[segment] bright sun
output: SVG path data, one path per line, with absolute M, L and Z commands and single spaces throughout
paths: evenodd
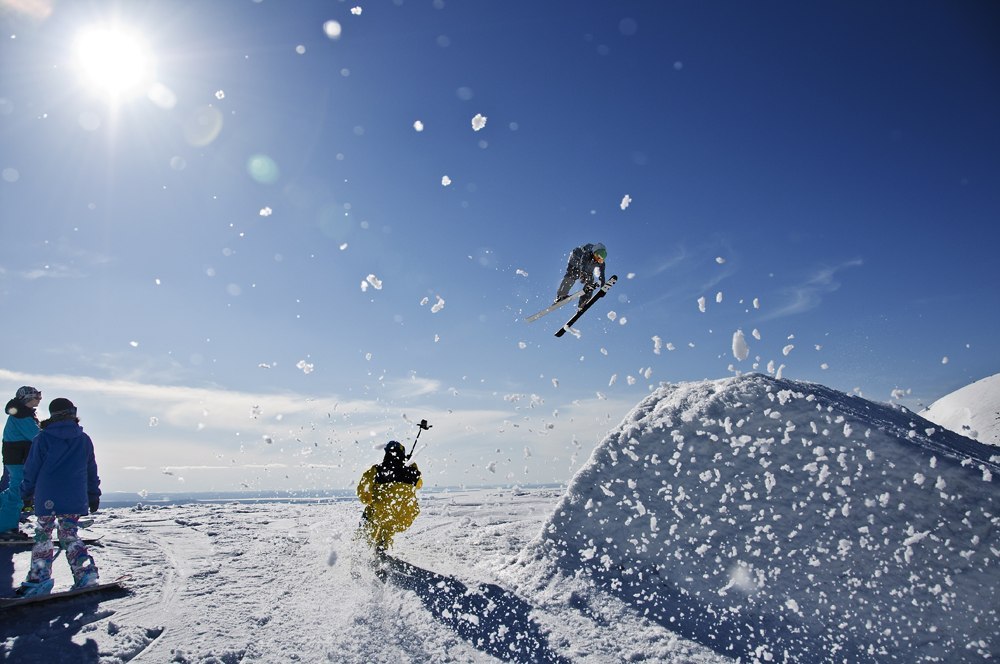
M 136 33 L 121 27 L 92 27 L 79 31 L 75 43 L 75 63 L 86 86 L 94 92 L 106 94 L 115 100 L 143 93 L 152 82 L 153 68 L 152 56 L 147 46 Z

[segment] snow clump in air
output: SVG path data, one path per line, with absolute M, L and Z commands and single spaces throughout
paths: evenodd
M 474 131 L 478 131 L 482 130 L 485 126 L 487 121 L 487 117 L 480 114 L 478 114 L 472 118 L 471 124 Z
M 451 179 L 448 175 L 444 175 L 441 179 L 441 184 L 446 187 L 452 184 L 452 180 Z
M 739 361 L 745 361 L 749 355 L 749 348 L 747 344 L 742 330 L 738 329 L 733 335 L 732 342 L 732 350 L 733 356 Z
M 377 278 L 374 274 L 369 274 L 364 281 L 361 282 L 361 288 L 363 292 L 367 291 L 369 285 L 379 291 L 382 287 L 382 281 Z
M 621 210 L 625 210 L 629 207 L 632 200 L 631 196 L 626 194 L 622 199 L 620 205 Z
M 437 302 L 431 307 L 431 312 L 435 314 L 439 312 L 444 308 L 445 304 L 444 299 L 436 295 Z
M 414 130 L 418 132 L 422 132 L 424 129 L 424 125 L 422 121 L 418 120 L 414 121 L 413 126 Z
M 361 6 L 355 6 L 350 9 L 352 15 L 361 15 L 363 10 Z
M 296 365 L 297 368 L 301 370 L 304 374 L 308 374 L 312 373 L 314 369 L 314 365 L 304 360 L 300 360 Z

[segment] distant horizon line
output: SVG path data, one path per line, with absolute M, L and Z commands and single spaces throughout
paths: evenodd
M 224 491 L 146 492 L 145 496 L 133 491 L 107 491 L 102 494 L 101 507 L 115 507 L 150 504 L 169 504 L 183 502 L 259 501 L 266 502 L 289 501 L 308 501 L 339 500 L 355 497 L 355 488 L 342 489 L 253 490 Z M 455 485 L 425 488 L 420 489 L 424 493 L 447 493 L 465 491 L 527 489 L 525 490 L 566 488 L 568 484 L 564 482 L 555 483 L 514 483 L 471 485 Z

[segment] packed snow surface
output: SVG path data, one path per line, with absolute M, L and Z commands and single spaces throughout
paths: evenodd
M 1000 446 L 1000 373 L 982 379 L 947 395 L 934 402 L 920 414 L 927 419 L 951 430 L 989 445 Z
M 101 510 L 88 534 L 104 536 L 92 549 L 105 581 L 126 574 L 130 593 L 22 607 L 0 613 L 0 658 L 5 661 L 182 662 L 619 662 L 979 662 L 998 654 L 1000 526 L 995 450 L 941 428 L 908 411 L 809 384 L 755 375 L 661 387 L 649 395 L 605 438 L 566 489 L 491 489 L 421 492 L 422 513 L 409 531 L 398 536 L 390 565 L 378 569 L 366 547 L 353 539 L 361 509 L 356 500 L 194 502 L 180 505 L 148 503 Z M 20 581 L 27 568 L 29 552 L 4 546 L 0 551 L 0 590 Z M 57 591 L 70 583 L 62 556 L 55 563 Z

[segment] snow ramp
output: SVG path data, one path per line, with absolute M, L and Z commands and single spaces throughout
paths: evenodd
M 754 374 L 721 380 L 661 386 L 642 401 L 596 448 L 533 543 L 519 557 L 517 575 L 543 586 L 584 578 L 595 597 L 573 600 L 595 602 L 601 593 L 611 593 L 643 616 L 740 661 L 859 662 L 980 661 L 998 653 L 1000 594 L 1000 468 L 996 450 L 942 428 L 901 407 L 872 402 L 818 385 Z

